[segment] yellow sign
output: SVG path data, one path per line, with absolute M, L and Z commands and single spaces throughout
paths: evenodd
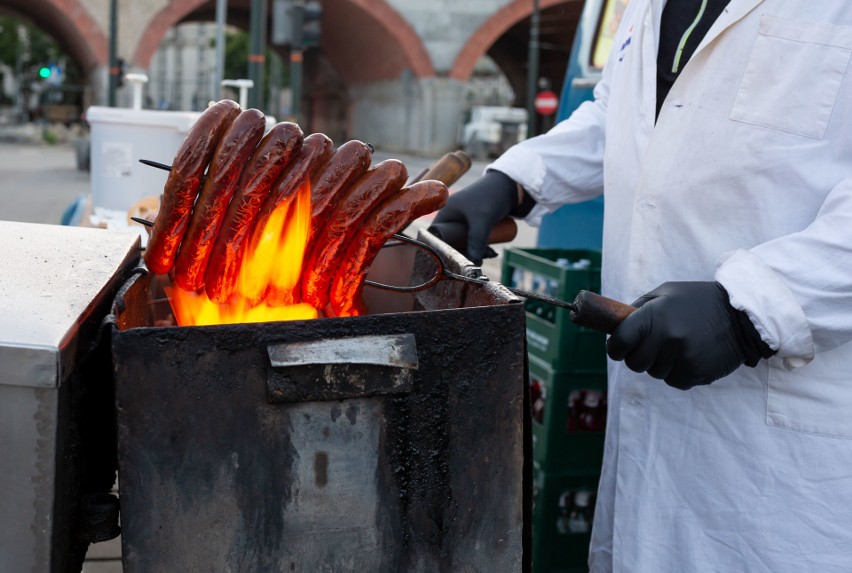
M 612 48 L 616 33 L 629 0 L 606 0 L 599 24 L 598 31 L 593 50 L 591 65 L 596 68 L 603 68 L 608 58 Z

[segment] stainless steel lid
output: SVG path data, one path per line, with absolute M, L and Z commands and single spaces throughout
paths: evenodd
M 88 342 L 76 340 L 78 323 L 90 314 L 90 308 L 103 296 L 112 279 L 136 260 L 139 252 L 139 236 L 135 233 L 120 233 L 99 229 L 0 221 L 0 385 L 56 387 L 63 378 L 63 373 L 73 367 L 73 349 Z

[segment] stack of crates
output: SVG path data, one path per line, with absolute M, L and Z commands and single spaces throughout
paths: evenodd
M 602 333 L 575 325 L 566 309 L 529 299 L 525 303 L 533 429 L 534 478 L 533 539 L 533 573 L 586 573 L 592 519 L 602 459 L 606 413 L 606 370 L 605 337 Z M 502 282 L 507 285 L 572 302 L 579 290 L 600 291 L 600 251 L 536 248 L 531 249 L 509 248 L 504 253 Z

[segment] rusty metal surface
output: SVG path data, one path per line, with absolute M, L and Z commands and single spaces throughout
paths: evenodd
M 465 293 L 464 285 L 446 285 L 466 307 L 340 319 L 206 327 L 152 328 L 140 306 L 145 296 L 146 280 L 141 278 L 123 294 L 113 344 L 116 371 L 123 556 L 125 573 L 199 570 L 337 572 L 506 572 L 527 570 L 529 485 L 524 478 L 525 449 L 528 445 L 524 408 L 526 382 L 523 306 L 496 286 Z M 269 373 L 291 370 L 296 385 L 313 383 L 294 365 L 281 369 L 270 364 L 269 345 L 318 344 L 366 336 L 411 336 L 417 345 L 417 368 L 405 369 L 413 378 L 404 393 L 315 401 L 269 403 Z M 398 375 L 400 368 L 348 365 L 352 368 L 378 368 L 369 374 L 375 387 L 394 386 L 382 377 Z

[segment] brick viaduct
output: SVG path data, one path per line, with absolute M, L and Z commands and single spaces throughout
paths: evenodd
M 322 37 L 318 51 L 337 75 L 338 84 L 344 88 L 349 135 L 369 140 L 384 140 L 391 149 L 435 152 L 450 148 L 455 140 L 458 121 L 463 104 L 462 89 L 481 56 L 490 55 L 507 76 L 518 97 L 518 104 L 524 106 L 526 86 L 527 37 L 533 0 L 323 0 Z M 108 59 L 109 3 L 101 0 L 0 0 L 0 9 L 22 15 L 53 36 L 78 67 L 91 89 L 93 103 L 104 103 Z M 118 0 L 118 53 L 133 70 L 146 70 L 168 28 L 187 21 L 213 21 L 215 0 Z M 583 0 L 538 0 L 542 11 L 542 76 L 549 77 L 558 88 Z M 248 29 L 250 0 L 231 0 L 228 4 L 228 24 Z M 281 54 L 286 57 L 287 47 L 281 47 Z

